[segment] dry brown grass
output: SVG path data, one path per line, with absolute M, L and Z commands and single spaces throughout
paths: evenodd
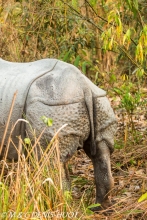
M 62 192 L 62 181 L 61 176 L 62 172 L 61 167 L 59 156 L 58 141 L 57 143 L 56 137 L 52 143 L 48 145 L 47 149 L 42 153 L 41 162 L 39 162 L 35 155 L 32 151 L 32 147 L 28 152 L 30 157 L 25 157 L 21 151 L 22 147 L 22 140 L 20 139 L 18 150 L 18 162 L 11 162 L 5 159 L 0 162 L 1 177 L 0 178 L 0 194 L 1 198 L 0 207 L 0 213 L 1 219 L 18 219 L 18 216 L 22 216 L 22 219 L 33 219 L 34 215 L 36 215 L 36 219 L 51 219 L 52 216 L 54 220 L 59 215 L 63 220 L 65 215 L 77 215 L 76 212 L 79 212 L 78 207 L 74 207 L 74 201 L 71 200 L 70 192 Z

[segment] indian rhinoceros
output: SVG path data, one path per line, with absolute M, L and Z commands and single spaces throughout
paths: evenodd
M 38 136 L 45 126 L 40 117 L 45 116 L 53 119 L 53 126 L 46 129 L 41 139 L 42 146 L 47 146 L 46 141 L 50 141 L 54 134 L 62 125 L 67 124 L 67 125 L 59 134 L 58 140 L 60 152 L 60 157 L 61 163 L 64 168 L 64 178 L 66 177 L 65 183 L 68 182 L 66 163 L 73 155 L 78 147 L 83 148 L 86 154 L 91 158 L 94 168 L 94 172 L 96 187 L 96 203 L 100 203 L 104 208 L 108 202 L 108 193 L 111 189 L 113 185 L 113 179 L 111 174 L 110 155 L 113 151 L 114 140 L 114 136 L 116 129 L 116 118 L 108 100 L 106 96 L 106 92 L 95 85 L 78 69 L 72 65 L 56 59 L 43 59 L 35 62 L 21 63 L 10 62 L 0 59 L 0 141 L 1 143 L 14 93 L 17 91 L 17 94 L 9 127 L 8 127 L 4 145 L 5 148 L 12 126 L 18 119 L 22 118 L 24 114 L 27 119 L 35 130 Z M 18 145 L 18 135 L 24 138 L 26 133 L 29 134 L 30 139 L 32 136 L 30 129 L 31 128 L 22 122 L 18 122 L 12 134 L 12 137 L 14 144 Z M 10 145 L 7 158 L 17 160 L 17 152 L 13 145 Z M 2 158 L 4 150 L 3 148 L 1 155 Z

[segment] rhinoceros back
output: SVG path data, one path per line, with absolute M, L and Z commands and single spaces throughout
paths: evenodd
M 55 59 L 45 59 L 33 62 L 27 63 L 13 63 L 0 59 L 0 113 L 0 142 L 1 142 L 12 101 L 14 93 L 17 91 L 17 96 L 15 102 L 11 119 L 4 145 L 7 142 L 12 126 L 18 119 L 22 118 L 23 111 L 26 103 L 31 103 L 35 101 L 35 99 L 39 101 L 37 97 L 41 98 L 41 102 L 50 106 L 61 105 L 66 105 L 84 101 L 86 105 L 88 112 L 90 124 L 91 138 L 93 144 L 94 142 L 94 134 L 93 111 L 93 97 L 101 97 L 105 96 L 105 91 L 98 88 L 87 79 L 77 68 L 72 65 L 66 63 Z M 18 142 L 17 136 L 22 135 L 23 138 L 26 129 L 22 129 L 22 123 L 19 122 L 16 127 L 12 135 L 13 141 L 16 145 Z M 33 88 L 35 82 L 37 83 L 38 79 L 43 77 L 45 80 L 40 84 L 38 84 L 32 95 L 30 88 Z M 44 78 L 45 74 L 47 78 Z M 45 102 L 48 100 L 48 103 Z M 10 157 L 13 158 L 13 155 Z M 11 152 L 14 150 L 10 150 Z
M 14 93 L 17 91 L 17 94 L 14 107 L 13 110 L 11 119 L 7 133 L 5 141 L 5 145 L 6 144 L 12 128 L 12 126 L 18 119 L 22 118 L 22 115 L 27 95 L 28 92 L 30 87 L 34 80 L 35 80 L 39 77 L 49 72 L 53 69 L 57 62 L 57 60 L 55 59 L 45 59 L 33 62 L 27 63 L 16 63 L 5 61 L 1 59 L 0 60 L 0 142 L 1 142 L 5 128 L 6 122 L 8 118 L 9 112 L 13 98 Z M 13 140 L 15 144 L 18 142 L 18 138 L 15 136 L 19 136 L 21 133 L 21 123 L 19 122 L 16 127 L 13 134 Z

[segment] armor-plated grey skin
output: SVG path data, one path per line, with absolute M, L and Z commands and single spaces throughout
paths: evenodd
M 73 65 L 54 59 L 45 59 L 28 63 L 13 63 L 0 59 L 0 142 L 1 142 L 9 112 L 13 96 L 16 90 L 18 91 L 9 128 L 7 134 L 5 144 L 6 145 L 11 128 L 11 124 L 15 123 L 17 119 L 22 118 L 23 113 L 25 114 L 27 119 L 35 130 L 37 136 L 39 135 L 46 125 L 39 119 L 43 116 L 45 116 L 53 119 L 53 126 L 46 129 L 41 140 L 41 145 L 45 147 L 47 141 L 49 142 L 58 129 L 65 124 L 67 125 L 59 134 L 58 140 L 59 144 L 61 165 L 63 169 L 63 184 L 66 189 L 69 185 L 69 178 L 66 166 L 67 161 L 73 156 L 78 147 L 83 148 L 88 156 L 91 158 L 94 168 L 94 172 L 96 187 L 96 203 L 100 203 L 105 208 L 108 204 L 108 193 L 111 189 L 113 185 L 113 179 L 111 174 L 110 155 L 113 152 L 114 136 L 116 129 L 116 119 L 109 102 L 106 96 L 106 92 L 96 86 L 87 78 Z M 26 131 L 33 140 L 29 125 L 25 127 L 23 123 L 18 123 L 13 133 L 13 141 L 17 146 L 18 140 L 17 136 L 21 135 L 24 139 Z M 17 160 L 17 152 L 13 146 L 10 146 L 8 154 L 8 158 Z M 38 157 L 40 156 L 39 149 L 38 151 Z M 3 156 L 4 149 L 1 156 Z

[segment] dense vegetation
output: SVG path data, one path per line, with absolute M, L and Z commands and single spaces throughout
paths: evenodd
M 113 196 L 117 202 L 112 213 L 112 219 L 145 219 L 147 205 L 146 198 L 147 185 L 146 172 L 146 157 L 147 151 L 146 142 L 147 126 L 145 109 L 146 111 L 147 91 L 146 87 L 147 79 L 147 4 L 145 0 L 66 0 L 1 0 L 0 11 L 0 57 L 9 61 L 24 62 L 36 60 L 47 57 L 60 59 L 73 64 L 82 70 L 95 84 L 108 91 L 108 95 L 116 112 L 118 119 L 118 131 L 115 144 L 116 149 L 112 159 L 114 178 L 115 176 L 116 186 L 112 193 Z M 57 177 L 58 163 L 54 173 L 51 174 L 46 165 L 38 171 L 38 164 L 32 160 L 34 171 L 33 175 L 31 174 L 32 170 L 26 163 L 25 167 L 21 166 L 24 158 L 20 158 L 20 164 L 16 165 L 12 164 L 7 176 L 3 179 L 1 174 L 0 194 L 3 199 L 0 203 L 0 211 L 5 212 L 11 211 L 24 212 L 45 212 L 49 210 L 54 213 L 58 210 L 60 212 L 72 212 L 77 210 L 79 219 L 90 219 L 92 214 L 88 218 L 89 212 L 86 207 L 94 202 L 93 198 L 88 199 L 90 195 L 89 187 L 84 189 L 82 197 L 78 201 L 70 199 L 70 195 L 63 195 L 58 189 L 60 186 L 60 177 L 57 182 Z M 73 178 L 82 188 L 84 184 L 93 187 L 92 180 L 86 179 L 82 178 Z M 44 186 L 38 183 L 48 177 L 52 177 L 46 181 Z M 137 201 L 142 194 L 143 196 L 143 204 Z M 96 218 L 105 219 L 104 214 L 99 214 Z M 136 193 L 132 195 L 130 188 L 132 187 Z M 16 186 L 11 180 L 16 177 Z M 59 185 L 51 184 L 52 179 Z M 3 175 L 5 165 L 3 163 L 2 170 Z M 20 172 L 22 174 L 21 183 L 19 177 Z M 69 217 L 60 216 L 62 220 Z M 47 189 L 48 181 L 51 186 Z M 79 210 L 77 203 L 81 205 Z M 12 185 L 8 189 L 8 184 Z M 135 191 L 135 186 L 139 188 Z M 49 157 L 53 158 L 50 153 Z M 43 215 L 39 218 L 43 219 Z

